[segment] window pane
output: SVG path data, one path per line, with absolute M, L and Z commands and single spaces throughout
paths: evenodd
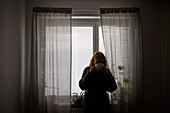
M 105 54 L 104 46 L 103 39 L 102 30 L 100 26 L 99 28 L 99 51 L 103 52 Z
M 81 78 L 83 71 L 84 68 L 89 65 L 90 61 L 91 56 L 92 58 L 93 52 L 93 27 L 72 27 L 72 93 L 76 92 L 79 93 L 81 92 L 81 90 L 78 83 Z

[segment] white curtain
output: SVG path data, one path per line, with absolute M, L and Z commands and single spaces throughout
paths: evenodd
M 34 8 L 33 11 L 32 30 L 32 34 L 31 39 L 28 39 L 27 59 L 26 75 L 23 89 L 24 91 L 24 96 L 22 99 L 22 112 L 25 113 L 70 113 L 71 79 L 71 46 L 72 48 L 71 41 L 71 9 L 59 8 L 42 8 Z
M 118 87 L 116 91 L 112 93 L 112 103 L 113 109 L 115 113 L 138 113 L 142 112 L 142 108 L 141 107 L 143 102 L 142 101 L 142 77 L 143 73 L 142 62 L 142 38 L 141 29 L 140 12 L 139 8 L 102 8 L 100 9 L 101 15 L 101 20 L 103 35 L 104 44 L 106 56 L 107 57 L 110 69 L 115 77 Z

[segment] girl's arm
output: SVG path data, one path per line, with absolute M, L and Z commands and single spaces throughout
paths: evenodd
M 115 91 L 117 88 L 116 82 L 115 81 L 109 69 L 107 69 L 107 72 L 105 82 L 105 87 L 106 91 L 111 92 Z
M 82 90 L 87 90 L 89 88 L 90 84 L 90 77 L 91 73 L 90 71 L 89 73 L 90 69 L 89 67 L 86 67 L 83 72 L 82 78 L 81 78 L 79 82 L 79 86 L 81 89 Z

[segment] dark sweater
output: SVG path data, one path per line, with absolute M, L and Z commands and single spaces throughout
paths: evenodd
M 85 90 L 84 102 L 83 109 L 83 113 L 107 113 L 111 112 L 110 106 L 109 104 L 109 100 L 107 92 L 112 92 L 117 89 L 117 86 L 113 77 L 109 69 L 107 69 L 107 73 L 105 76 L 104 74 L 101 70 L 99 71 L 89 72 L 90 68 L 91 67 L 86 67 L 83 72 L 83 74 L 81 80 L 79 82 L 79 87 L 83 90 Z

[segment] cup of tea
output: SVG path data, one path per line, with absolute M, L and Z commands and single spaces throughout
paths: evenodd
M 101 70 L 104 66 L 104 64 L 102 63 L 97 63 L 96 65 L 95 63 L 96 70 Z

